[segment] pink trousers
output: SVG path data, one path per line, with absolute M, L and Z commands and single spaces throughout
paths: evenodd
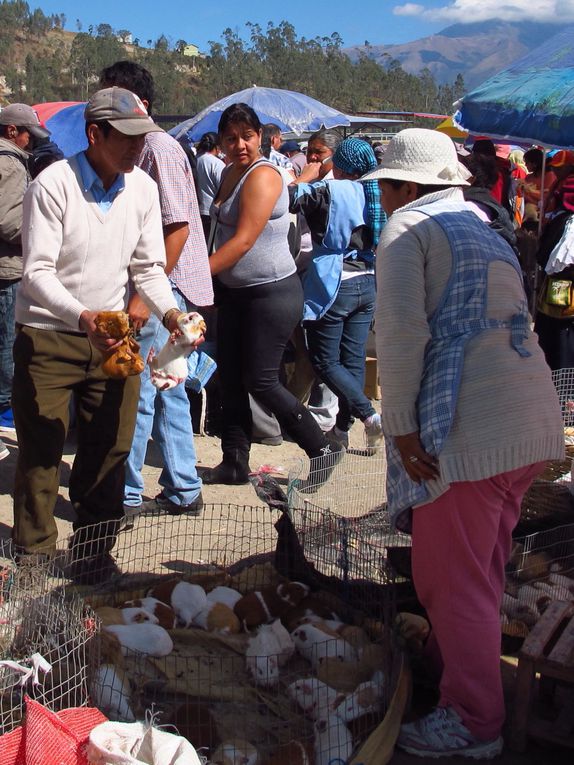
M 519 518 L 522 498 L 532 481 L 543 468 L 544 463 L 538 463 L 479 481 L 453 483 L 446 493 L 434 501 L 413 511 L 412 548 L 413 579 L 419 600 L 426 610 L 433 629 L 432 638 L 439 650 L 443 666 L 440 684 L 440 705 L 453 707 L 473 735 L 484 740 L 496 739 L 500 734 L 505 714 L 500 665 L 501 637 L 500 606 L 505 584 L 505 566 L 510 554 L 512 542 L 511 534 Z

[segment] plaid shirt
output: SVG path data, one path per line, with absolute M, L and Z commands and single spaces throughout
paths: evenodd
M 189 234 L 177 264 L 169 275 L 169 279 L 179 290 L 189 302 L 196 306 L 207 306 L 213 304 L 213 290 L 206 245 L 198 205 L 193 177 L 188 160 L 183 149 L 174 138 L 163 132 L 153 132 L 146 135 L 145 145 L 138 164 L 158 185 L 163 227 L 175 223 L 189 223 Z
M 431 337 L 425 352 L 424 367 L 417 404 L 421 443 L 428 454 L 438 457 L 451 429 L 455 414 L 466 343 L 480 332 L 494 328 L 506 328 L 510 330 L 510 344 L 520 356 L 531 356 L 522 344 L 528 333 L 529 322 L 525 299 L 509 322 L 486 318 L 487 302 L 488 272 L 490 262 L 501 261 L 512 265 L 522 277 L 517 258 L 511 247 L 496 233 L 488 229 L 473 212 L 461 210 L 461 204 L 444 201 L 420 207 L 417 211 L 429 216 L 440 225 L 448 239 L 453 259 L 451 274 L 440 301 L 429 322 Z M 389 510 L 393 523 L 403 530 L 410 530 L 410 509 L 431 499 L 429 491 L 424 481 L 418 484 L 411 480 L 406 472 L 393 438 L 385 438 L 387 457 L 387 493 Z

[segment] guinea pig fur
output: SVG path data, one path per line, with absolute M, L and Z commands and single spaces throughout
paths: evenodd
M 137 651 L 143 654 L 159 657 L 168 655 L 173 649 L 173 642 L 167 631 L 158 625 L 146 623 L 141 624 L 119 625 L 110 625 L 103 628 L 107 631 L 115 635 L 118 639 L 122 647 L 122 653 L 126 656 L 129 650 Z
M 279 683 L 279 663 L 278 656 L 281 650 L 281 646 L 275 633 L 269 625 L 262 625 L 254 636 L 250 637 L 248 643 L 246 651 L 246 665 L 256 684 L 266 687 L 273 687 Z
M 95 613 L 101 621 L 103 626 L 115 624 L 131 624 L 148 622 L 154 624 L 159 623 L 155 616 L 144 609 L 135 607 L 131 608 L 116 608 L 105 606 L 96 609 Z
M 288 696 L 295 702 L 306 715 L 312 719 L 317 719 L 322 715 L 330 714 L 333 710 L 335 705 L 339 704 L 345 697 L 335 690 L 316 678 L 308 678 L 295 681 L 287 687 Z
M 169 605 L 174 609 L 179 623 L 186 627 L 191 625 L 194 618 L 205 605 L 207 600 L 205 591 L 201 586 L 184 581 L 165 582 L 155 586 L 148 592 L 148 596 L 154 597 Z
M 281 618 L 282 622 L 289 632 L 292 632 L 299 624 L 304 623 L 333 620 L 339 621 L 338 616 L 331 610 L 318 598 L 311 595 L 304 598 L 298 605 L 291 607 L 285 612 Z
M 217 586 L 207 594 L 207 601 L 213 603 L 221 603 L 233 609 L 235 605 L 242 597 L 241 593 L 234 589 L 226 586 Z
M 267 587 L 244 596 L 235 604 L 234 610 L 245 629 L 249 630 L 272 621 L 280 616 L 290 607 L 297 604 L 308 592 L 308 587 L 300 583 L 281 583 L 276 587 Z
M 340 659 L 328 657 L 322 660 L 317 668 L 317 678 L 338 691 L 343 694 L 352 693 L 361 683 L 370 679 L 373 673 L 369 664 L 361 660 L 353 662 L 341 662 Z
M 126 673 L 121 669 L 111 664 L 103 664 L 98 667 L 93 681 L 92 692 L 95 704 L 109 719 L 125 722 L 135 722 L 136 718 L 130 706 L 131 688 Z
M 222 634 L 238 634 L 241 630 L 241 626 L 238 618 L 232 609 L 223 603 L 207 601 L 205 606 L 201 610 L 194 618 L 193 624 L 207 631 Z
M 334 763 L 347 763 L 353 751 L 353 741 L 352 736 L 344 721 L 335 715 L 325 715 L 316 720 L 315 727 L 314 747 L 315 751 L 315 765 L 334 765 Z
M 127 601 L 123 604 L 122 608 L 129 607 L 139 607 L 144 609 L 155 616 L 159 625 L 168 630 L 175 628 L 177 619 L 175 612 L 172 607 L 153 597 L 144 597 L 144 598 Z
M 353 647 L 340 637 L 334 637 L 311 623 L 301 626 L 294 630 L 291 636 L 299 653 L 310 662 L 315 669 L 322 660 L 328 657 L 335 657 L 344 662 L 357 660 L 357 653 Z
M 353 721 L 364 715 L 371 713 L 375 713 L 379 711 L 384 688 L 382 673 L 374 673 L 379 676 L 362 683 L 356 688 L 354 692 L 345 697 L 334 709 L 335 714 L 346 722 Z
M 210 762 L 211 765 L 258 765 L 259 761 L 259 756 L 257 751 L 253 745 L 246 741 L 241 739 L 232 739 L 222 743 L 216 750 L 211 757 Z

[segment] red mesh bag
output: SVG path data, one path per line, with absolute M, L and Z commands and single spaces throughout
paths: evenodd
M 54 713 L 39 703 L 26 697 L 26 715 L 23 725 L 11 732 L 0 737 L 0 764 L 5 765 L 88 765 L 85 749 L 91 730 L 108 719 L 97 709 L 85 707 L 73 708 Z

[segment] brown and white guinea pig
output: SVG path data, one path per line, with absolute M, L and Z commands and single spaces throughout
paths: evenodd
M 314 765 L 314 748 L 312 742 L 308 741 L 292 740 L 275 751 L 266 761 L 266 765 Z
M 234 589 L 226 586 L 217 586 L 207 593 L 207 601 L 213 603 L 220 603 L 225 605 L 232 609 L 233 609 L 235 605 L 242 597 L 241 593 Z
M 122 652 L 125 656 L 131 651 L 136 651 L 143 654 L 158 657 L 167 656 L 173 649 L 173 642 L 170 636 L 166 630 L 158 625 L 147 623 L 140 624 L 120 625 L 110 625 L 103 628 L 107 631 L 115 635 L 118 639 L 122 647 Z
M 282 616 L 288 608 L 295 606 L 309 594 L 309 587 L 303 583 L 295 582 L 286 582 L 274 587 L 267 587 L 244 596 L 235 604 L 234 610 L 244 628 L 249 630 L 272 621 Z
M 165 629 L 169 630 L 175 628 L 177 620 L 174 609 L 157 598 L 151 597 L 144 597 L 144 598 L 127 601 L 120 608 L 132 607 L 141 608 L 150 613 L 157 619 L 157 623 Z
M 317 678 L 340 693 L 345 694 L 351 693 L 362 683 L 369 680 L 373 673 L 372 669 L 368 662 L 364 662 L 362 659 L 354 662 L 343 662 L 338 658 L 327 657 L 321 661 L 317 668 Z
M 295 652 L 295 646 L 289 634 L 278 619 L 273 624 L 260 626 L 257 633 L 249 638 L 246 653 L 246 665 L 256 684 L 266 687 L 272 687 L 277 685 L 279 681 L 279 667 L 283 666 Z
M 299 653 L 313 665 L 315 669 L 327 657 L 339 658 L 342 662 L 352 662 L 357 660 L 357 652 L 353 646 L 331 631 L 326 632 L 314 624 L 306 624 L 300 626 L 290 634 Z
M 146 610 L 142 607 L 115 608 L 106 606 L 96 608 L 95 613 L 101 621 L 103 626 L 107 626 L 115 624 L 131 624 L 146 623 L 157 624 L 158 620 L 154 615 Z
M 291 632 L 302 623 L 333 620 L 340 621 L 338 615 L 333 611 L 318 598 L 311 594 L 303 599 L 300 603 L 286 610 L 281 619 L 285 627 Z
M 241 630 L 241 625 L 239 619 L 232 609 L 223 603 L 207 601 L 205 605 L 194 618 L 193 625 L 201 628 L 207 631 L 222 634 L 238 634 Z
M 211 765 L 258 765 L 260 761 L 258 753 L 254 746 L 247 741 L 236 738 L 223 742 L 216 750 L 211 757 L 210 762 Z
M 335 706 L 344 700 L 345 696 L 315 677 L 298 680 L 290 684 L 287 688 L 287 694 L 309 718 L 316 720 L 322 715 L 332 712 Z
M 151 588 L 147 594 L 148 597 L 153 597 L 171 606 L 175 612 L 177 617 L 178 623 L 186 627 L 191 625 L 195 616 L 199 613 L 206 604 L 207 599 L 205 591 L 201 586 L 184 581 L 178 580 L 172 580 L 167 582 L 163 582 Z
M 350 722 L 370 713 L 377 713 L 380 709 L 385 687 L 384 677 L 382 671 L 377 671 L 370 680 L 362 683 L 350 694 L 345 697 L 333 708 L 336 715 L 346 722 Z

